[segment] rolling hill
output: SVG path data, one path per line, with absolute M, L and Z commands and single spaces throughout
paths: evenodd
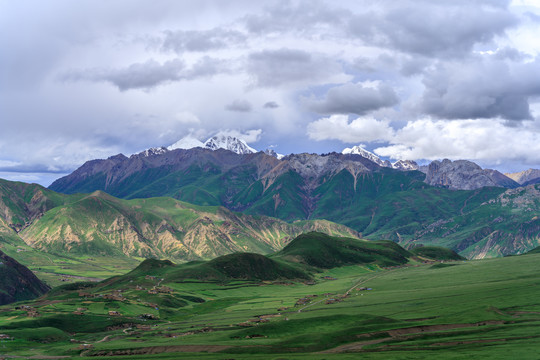
M 277 358 L 315 359 L 368 357 L 376 359 L 395 358 L 503 358 L 509 355 L 522 359 L 534 358 L 538 355 L 539 294 L 537 280 L 539 254 L 492 259 L 423 264 L 415 260 L 387 268 L 380 268 L 381 254 L 371 250 L 390 250 L 399 255 L 408 254 L 407 250 L 383 242 L 372 248 L 366 247 L 365 252 L 374 262 L 353 258 L 365 244 L 360 240 L 334 238 L 319 234 L 308 234 L 294 239 L 282 252 L 269 257 L 248 253 L 228 255 L 209 261 L 198 261 L 177 265 L 165 260 L 146 260 L 129 273 L 97 283 L 80 282 L 57 287 L 39 300 L 0 308 L 0 331 L 3 335 L 2 351 L 10 356 L 37 357 L 63 356 L 67 358 L 123 356 L 132 359 L 258 359 Z M 329 249 L 333 260 L 318 268 L 297 261 L 303 259 L 323 260 L 329 257 L 312 258 L 311 247 Z M 445 256 L 443 249 L 426 249 L 435 256 Z M 308 282 L 301 273 L 311 276 Z
M 22 240 L 33 248 L 48 253 L 92 256 L 96 255 L 118 257 L 166 257 L 180 261 L 199 259 L 208 259 L 234 252 L 270 253 L 280 249 L 295 236 L 307 231 L 322 231 L 331 234 L 359 237 L 358 233 L 342 225 L 335 224 L 325 220 L 313 220 L 290 223 L 274 218 L 241 214 L 219 206 L 197 206 L 169 198 L 158 198 L 127 200 L 118 199 L 100 191 L 89 194 L 63 195 L 34 185 L 2 181 L 2 208 L 0 230 L 0 239 L 16 246 L 23 244 Z

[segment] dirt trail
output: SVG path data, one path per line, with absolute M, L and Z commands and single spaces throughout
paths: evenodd
M 401 269 L 400 267 L 399 269 L 395 269 L 379 273 L 370 277 L 366 279 L 362 279 L 358 281 L 349 289 L 344 293 L 343 297 L 348 296 L 352 290 L 353 290 L 360 285 L 375 278 L 379 277 L 390 272 L 395 271 Z M 307 308 L 318 304 L 326 300 L 328 298 L 327 297 L 317 301 L 309 304 L 297 310 L 297 312 L 301 312 Z M 340 295 L 335 295 L 338 296 Z

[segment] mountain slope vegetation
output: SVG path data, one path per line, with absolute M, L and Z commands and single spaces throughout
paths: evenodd
M 0 250 L 0 305 L 7 304 L 13 302 L 25 300 L 30 300 L 45 294 L 50 288 L 50 287 L 37 278 L 29 269 L 4 253 Z
M 224 150 L 191 149 L 174 151 L 150 156 L 134 155 L 129 158 L 118 156 L 109 159 L 89 162 L 69 176 L 58 180 L 50 188 L 60 191 L 71 192 L 100 189 L 123 198 L 145 198 L 159 196 L 167 196 L 199 205 L 218 205 L 250 215 L 272 216 L 287 221 L 322 219 L 345 225 L 361 233 L 363 237 L 374 240 L 385 239 L 413 247 L 419 244 L 437 244 L 448 247 L 469 258 L 478 258 L 521 253 L 540 245 L 535 217 L 540 215 L 540 208 L 536 204 L 529 208 L 516 208 L 509 212 L 508 207 L 494 201 L 506 191 L 503 187 L 484 187 L 473 190 L 453 190 L 429 185 L 424 182 L 425 174 L 419 171 L 400 171 L 380 166 L 359 155 L 334 153 L 322 155 L 308 154 L 289 155 L 280 161 L 262 153 L 240 155 Z M 482 177 L 486 171 L 475 165 L 475 174 Z M 469 163 L 462 162 L 463 168 Z
M 167 257 L 177 260 L 210 259 L 227 253 L 242 252 L 270 253 L 280 249 L 294 237 L 303 232 L 316 230 L 339 235 L 358 237 L 358 233 L 346 227 L 324 220 L 302 221 L 291 224 L 281 220 L 263 216 L 252 216 L 234 212 L 222 207 L 197 206 L 169 198 L 157 198 L 126 200 L 119 199 L 99 191 L 87 195 L 80 194 L 68 196 L 37 188 L 32 194 L 50 194 L 51 200 L 45 199 L 36 211 L 24 202 L 21 206 L 5 207 L 7 214 L 19 212 L 24 225 L 19 228 L 13 226 L 14 217 L 4 217 L 4 223 L 10 223 L 10 227 L 2 227 L 7 238 L 19 237 L 35 249 L 51 253 L 87 255 L 143 257 Z

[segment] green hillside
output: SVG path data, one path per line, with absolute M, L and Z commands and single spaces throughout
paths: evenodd
M 208 207 L 192 205 L 169 198 L 158 198 L 127 200 L 118 199 L 101 192 L 96 192 L 70 204 L 53 208 L 19 234 L 26 242 L 36 248 L 47 252 L 86 255 L 146 257 L 165 257 L 178 260 L 209 259 L 221 255 L 234 252 L 243 252 L 270 253 L 282 248 L 290 239 L 305 231 L 316 230 L 338 235 L 357 236 L 355 232 L 343 226 L 325 221 L 311 221 L 290 224 L 278 219 L 261 216 L 253 216 L 236 213 L 221 207 Z
M 388 241 L 368 241 L 355 239 L 334 237 L 319 233 L 313 232 L 300 235 L 280 251 L 272 256 L 282 259 L 324 269 L 356 264 L 376 264 L 382 266 L 393 266 L 407 263 L 411 254 L 395 243 Z
M 410 252 L 412 254 L 424 258 L 435 260 L 466 260 L 454 251 L 450 249 L 442 247 L 432 246 L 421 246 L 411 249 Z
M 2 352 L 11 356 L 51 356 L 107 358 L 117 354 L 132 359 L 349 359 L 360 358 L 374 359 L 405 358 L 500 359 L 507 358 L 534 359 L 540 350 L 537 331 L 540 321 L 540 293 L 536 285 L 540 261 L 538 254 L 452 263 L 459 266 L 436 267 L 431 264 L 412 262 L 384 269 L 372 264 L 347 265 L 312 274 L 312 280 L 274 274 L 286 268 L 285 258 L 275 256 L 261 267 L 259 255 L 238 254 L 224 256 L 218 260 L 175 265 L 168 261 L 148 260 L 126 275 L 109 279 L 98 284 L 86 283 L 69 284 L 55 289 L 39 301 L 24 303 L 30 308 L 0 307 L 0 332 L 13 339 L 2 342 Z M 183 277 L 177 275 L 197 268 L 200 275 L 209 272 L 225 274 L 230 265 L 233 274 L 245 274 L 222 281 L 213 276 Z M 307 240 L 305 236 L 292 242 L 290 250 L 303 259 L 309 257 L 300 250 Z M 311 239 L 318 246 L 328 245 L 329 241 L 322 236 Z M 341 252 L 346 254 L 351 244 L 345 239 Z M 34 318 L 27 316 L 30 310 L 40 315 Z M 265 274 L 276 280 L 265 280 Z

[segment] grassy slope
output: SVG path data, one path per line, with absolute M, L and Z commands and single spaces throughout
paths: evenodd
M 33 246 L 50 252 L 74 254 L 155 257 L 167 257 L 179 260 L 205 258 L 210 258 L 232 252 L 245 251 L 261 253 L 269 253 L 281 248 L 291 238 L 307 230 L 317 230 L 335 234 L 355 236 L 355 232 L 343 226 L 324 221 L 310 221 L 297 224 L 290 224 L 280 220 L 267 217 L 245 215 L 232 212 L 224 208 L 192 205 L 169 198 L 156 198 L 128 200 L 118 199 L 101 192 L 97 192 L 68 205 L 56 207 L 48 212 L 24 231 L 21 236 L 33 243 Z
M 413 255 L 418 256 L 424 258 L 436 260 L 466 260 L 464 258 L 452 250 L 447 248 L 434 246 L 420 246 L 422 247 L 417 247 L 410 250 Z
M 388 241 L 365 241 L 356 239 L 332 237 L 321 233 L 312 232 L 300 235 L 283 249 L 272 256 L 281 259 L 319 268 L 329 268 L 340 266 L 355 264 L 368 264 L 372 263 L 382 266 L 391 266 L 400 265 L 408 262 L 408 258 L 412 255 L 395 243 Z
M 308 286 L 298 282 L 288 285 L 273 284 L 266 282 L 234 281 L 227 284 L 164 280 L 161 284 L 172 287 L 173 293 L 152 295 L 135 289 L 136 284 L 150 289 L 160 279 L 138 279 L 122 287 L 127 300 L 120 301 L 80 298 L 76 292 L 72 295 L 67 289 L 56 291 L 54 299 L 62 300 L 53 304 L 42 300 L 37 306 L 43 317 L 29 320 L 21 312 L 4 307 L 0 315 L 0 331 L 14 336 L 16 340 L 5 342 L 4 351 L 13 355 L 68 355 L 80 357 L 75 345 L 69 343 L 63 331 L 76 331 L 75 339 L 94 345 L 93 353 L 123 351 L 126 355 L 138 348 L 142 353 L 129 358 L 151 359 L 155 358 L 250 359 L 286 358 L 291 359 L 351 359 L 360 357 L 370 359 L 402 358 L 505 359 L 510 354 L 519 359 L 535 359 L 539 350 L 537 329 L 540 324 L 540 295 L 537 284 L 540 255 L 532 255 L 455 263 L 455 267 L 435 268 L 429 265 L 397 267 L 390 270 L 380 270 L 367 266 L 347 266 L 333 269 L 321 274 L 331 276 L 336 280 L 318 279 L 316 285 Z M 153 325 L 150 330 L 105 330 L 106 325 L 141 322 L 136 316 L 142 313 L 153 313 L 161 319 L 141 323 Z M 259 325 L 245 326 L 236 325 L 265 314 L 277 314 Z M 295 302 L 308 294 L 319 295 L 305 305 L 294 306 Z M 348 296 L 338 303 L 326 304 L 325 299 L 335 298 L 351 289 Z M 87 308 L 86 315 L 72 315 L 72 311 L 81 305 Z M 110 309 L 123 313 L 119 318 L 105 315 Z M 215 350 L 216 345 L 230 347 L 217 354 L 206 353 Z M 38 342 L 47 334 L 55 338 L 46 343 Z M 154 270 L 159 278 L 167 266 L 161 266 Z M 153 355 L 145 353 L 151 346 L 154 352 L 171 351 Z M 159 303 L 159 310 L 149 307 L 145 303 Z M 151 267 L 138 274 L 154 273 Z M 39 339 L 28 339 L 29 330 Z M 371 291 L 359 291 L 359 287 L 370 287 Z M 79 328 L 75 330 L 69 326 L 75 322 Z

